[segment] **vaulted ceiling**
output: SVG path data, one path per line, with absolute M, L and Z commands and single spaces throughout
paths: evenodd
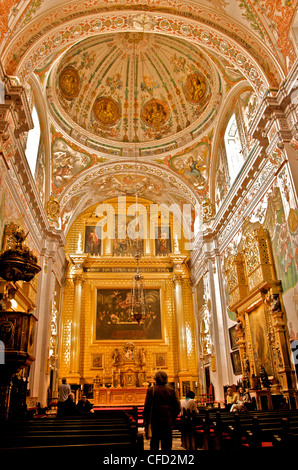
M 47 180 L 45 201 L 54 196 L 59 200 L 63 229 L 67 231 L 71 223 L 78 214 L 98 201 L 119 195 L 134 195 L 137 188 L 140 195 L 156 202 L 191 204 L 213 196 L 210 192 L 219 141 L 226 115 L 235 95 L 249 89 L 258 103 L 269 88 L 278 88 L 296 59 L 295 49 L 290 36 L 291 25 L 298 1 L 238 0 L 179 1 L 148 0 L 136 1 L 86 0 L 36 0 L 19 2 L 8 0 L 1 7 L 4 20 L 0 28 L 2 62 L 7 73 L 19 83 L 31 85 L 42 126 L 44 138 L 44 161 L 39 162 L 39 177 Z M 187 170 L 195 160 L 201 175 L 196 176 Z

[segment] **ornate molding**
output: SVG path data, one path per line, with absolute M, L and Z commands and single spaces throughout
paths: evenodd
M 262 47 L 261 42 L 250 36 L 239 23 L 236 28 L 231 20 L 227 28 L 227 20 L 223 21 L 220 15 L 213 14 L 213 17 L 202 9 L 197 13 L 192 9 L 185 11 L 176 2 L 172 2 L 171 8 L 168 3 L 159 11 L 160 6 L 149 5 L 154 11 L 146 11 L 146 22 L 152 23 L 152 30 L 158 32 L 176 36 L 186 38 L 200 45 L 207 46 L 215 51 L 219 50 L 220 54 L 237 66 L 258 90 L 262 95 L 269 85 L 265 77 L 265 63 L 262 70 L 259 64 L 262 63 Z M 47 23 L 44 18 L 40 19 L 38 37 L 34 36 L 34 31 L 27 33 L 27 38 L 24 30 L 16 45 L 20 53 L 17 59 L 13 58 L 11 49 L 7 53 L 7 65 L 10 74 L 15 74 L 17 66 L 21 64 L 24 68 L 21 72 L 22 80 L 26 81 L 28 74 L 46 60 L 47 54 L 51 54 L 75 42 L 78 38 L 83 39 L 91 34 L 98 34 L 102 32 L 130 30 L 135 31 L 140 31 L 138 19 L 140 13 L 126 11 L 130 8 L 134 10 L 139 7 L 134 4 L 121 11 L 115 11 L 115 7 L 104 5 L 104 13 L 102 8 L 93 9 L 91 14 L 88 18 L 84 18 L 82 11 L 78 15 L 61 17 L 57 21 L 57 12 L 52 24 L 56 26 L 51 28 L 51 15 L 47 14 Z M 272 86 L 276 85 L 276 80 L 280 81 L 280 71 L 276 65 L 273 54 L 270 60 Z M 234 30 L 231 36 L 230 28 Z M 245 51 L 250 49 L 250 55 Z M 109 22 L 105 21 L 109 15 Z M 217 23 L 213 22 L 217 16 Z M 63 14 L 63 9 L 58 11 Z M 35 41 L 35 46 L 30 48 Z M 209 16 L 208 20 L 203 16 Z M 255 47 L 248 45 L 252 43 Z M 189 6 L 185 5 L 186 10 Z

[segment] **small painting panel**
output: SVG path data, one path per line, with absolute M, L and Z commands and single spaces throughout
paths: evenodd
M 241 362 L 240 357 L 239 350 L 236 350 L 231 353 L 231 358 L 233 369 L 233 371 L 234 375 L 238 375 L 242 374 Z
M 238 325 L 235 325 L 229 328 L 229 335 L 230 339 L 231 349 L 235 349 L 237 346 L 237 341 L 236 326 Z
M 103 367 L 103 355 L 101 354 L 92 354 L 91 357 L 91 368 L 94 369 L 102 369 Z
M 168 226 L 163 226 L 161 227 L 156 227 L 155 230 L 155 251 L 156 255 L 167 255 L 167 254 L 171 253 L 171 240 L 170 227 Z
M 155 356 L 155 364 L 156 368 L 160 368 L 167 367 L 167 354 L 165 353 L 156 353 Z
M 89 253 L 93 255 L 100 255 L 101 253 L 101 227 L 99 226 L 86 226 L 85 229 L 85 253 Z
M 117 256 L 122 255 L 134 255 L 137 251 L 144 255 L 144 236 L 137 237 L 137 233 L 140 228 L 137 223 L 137 218 L 133 216 L 128 215 L 122 218 L 117 215 L 115 217 L 115 237 L 113 240 L 113 254 Z

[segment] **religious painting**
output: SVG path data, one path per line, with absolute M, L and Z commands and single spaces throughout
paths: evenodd
M 91 369 L 102 369 L 103 367 L 103 355 L 101 354 L 92 354 L 91 357 Z
M 118 104 L 112 98 L 106 97 L 99 97 L 95 102 L 92 109 L 94 118 L 97 120 L 102 127 L 109 127 L 115 125 L 119 121 L 121 114 L 120 108 Z
M 144 319 L 138 324 L 131 316 L 131 289 L 97 289 L 96 296 L 96 327 L 95 340 L 137 340 L 154 339 L 158 340 L 162 339 L 161 316 L 160 297 L 160 293 L 159 289 L 145 289 L 145 299 L 147 306 L 147 313 Z M 128 356 L 132 351 L 127 351 Z
M 238 375 L 242 374 L 242 372 L 240 356 L 239 350 L 236 350 L 231 353 L 231 358 L 233 370 L 234 375 Z
M 126 216 L 120 221 L 117 214 L 115 217 L 115 236 L 113 240 L 113 254 L 117 256 L 122 255 L 133 255 L 138 252 L 144 255 L 144 234 L 142 234 L 142 228 L 137 223 L 137 218 L 134 216 Z
M 190 390 L 190 381 L 182 381 L 182 395 L 185 396 L 186 396 L 186 395 Z
M 279 188 L 275 188 L 268 199 L 268 205 L 265 218 L 263 225 L 269 232 L 272 242 L 272 249 L 277 273 L 277 277 L 281 280 L 284 294 L 298 283 L 298 259 L 297 255 L 298 251 L 298 215 L 297 211 L 291 208 L 287 219 L 283 203 L 281 193 Z M 288 313 L 291 315 L 291 311 Z
M 237 346 L 237 341 L 236 326 L 238 325 L 235 325 L 229 328 L 229 335 L 230 339 L 231 349 L 235 349 Z
M 85 229 L 85 248 L 84 252 L 93 255 L 100 255 L 101 253 L 101 227 L 99 226 L 86 226 Z
M 64 69 L 60 74 L 59 79 L 59 86 L 60 90 L 62 93 L 63 97 L 67 99 L 67 100 L 71 100 L 78 96 L 80 83 L 80 79 L 77 70 L 74 68 L 69 66 Z
M 167 354 L 165 353 L 155 353 L 155 366 L 156 368 L 160 368 L 167 367 Z
M 264 305 L 261 305 L 249 313 L 249 326 L 252 344 L 252 349 L 253 353 L 255 370 L 254 373 L 258 376 L 262 365 L 264 367 L 268 375 L 273 375 L 273 369 L 271 353 L 269 345 L 267 339 L 267 327 L 265 307 Z
M 205 94 L 206 90 L 206 80 L 204 76 L 204 75 L 199 72 L 192 72 L 187 78 L 185 87 L 185 91 L 186 99 L 191 102 L 196 104 L 197 103 L 201 101 Z
M 210 153 L 211 148 L 209 144 L 205 143 L 199 143 L 197 147 L 190 151 L 189 152 L 174 156 L 170 161 L 170 167 L 175 171 L 181 175 L 182 174 L 196 189 L 201 188 L 205 186 L 207 179 L 207 170 Z
M 168 106 L 163 102 L 159 100 L 153 99 L 145 103 L 141 111 L 141 117 L 144 122 L 149 126 L 155 128 L 162 126 L 166 122 L 168 118 L 169 112 Z
M 123 360 L 124 362 L 131 361 L 135 361 L 136 357 L 135 351 L 135 347 L 133 343 L 126 343 L 123 349 Z
M 171 240 L 170 227 L 168 226 L 162 226 L 160 227 L 156 227 L 155 230 L 155 254 L 158 255 L 166 255 L 170 253 L 171 253 Z

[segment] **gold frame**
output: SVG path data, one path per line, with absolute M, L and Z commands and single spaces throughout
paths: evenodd
M 168 366 L 167 354 L 166 352 L 162 352 L 160 353 L 155 353 L 155 368 L 167 368 Z M 162 364 L 160 360 L 160 359 L 163 358 L 162 360 Z
M 92 343 L 97 345 L 103 342 L 108 345 L 123 345 L 124 342 L 131 341 L 135 343 L 148 344 L 161 343 L 165 344 L 165 313 L 166 309 L 165 300 L 165 289 L 161 282 L 157 281 L 148 281 L 147 283 L 145 278 L 144 280 L 144 289 L 154 289 L 159 290 L 160 294 L 160 310 L 161 332 L 161 339 L 136 339 L 130 340 L 129 338 L 125 339 L 112 339 L 96 340 L 96 322 L 97 300 L 97 289 L 108 289 L 112 290 L 123 289 L 131 289 L 132 285 L 132 280 L 127 280 L 123 281 L 119 279 L 111 285 L 111 281 L 106 281 L 102 283 L 98 282 L 94 285 L 91 288 L 92 316 L 91 326 L 92 330 L 91 335 L 92 339 Z
M 104 368 L 104 355 L 102 354 L 95 353 L 91 353 L 91 364 L 90 369 L 93 370 L 103 370 Z M 101 365 L 99 366 L 94 365 L 94 360 L 96 357 L 100 357 L 101 359 Z

